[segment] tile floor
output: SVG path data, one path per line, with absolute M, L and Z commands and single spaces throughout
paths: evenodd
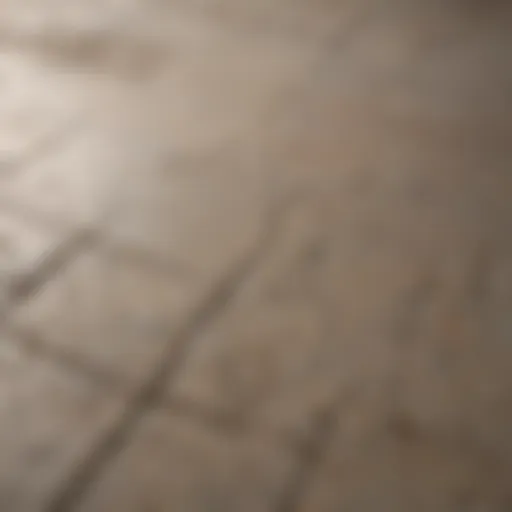
M 419 0 L 3 0 L 0 15 L 0 508 L 1 512 L 505 512 L 512 511 L 512 8 L 505 2 Z

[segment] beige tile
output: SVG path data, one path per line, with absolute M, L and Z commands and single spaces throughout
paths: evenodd
M 136 511 L 145 510 L 163 511 L 174 510 L 185 510 L 191 512 L 210 510 L 260 512 L 274 509 L 291 469 L 291 458 L 280 449 L 254 439 L 235 438 L 208 431 L 203 427 L 155 413 L 145 420 L 136 430 L 128 446 L 111 464 L 102 478 L 93 485 L 78 510 L 100 512 L 114 510 Z
M 0 508 L 14 512 L 27 512 L 45 510 L 53 495 L 65 485 L 70 474 L 83 461 L 115 419 L 120 408 L 119 402 L 110 398 L 105 390 L 45 361 L 41 361 L 17 347 L 16 341 L 0 334 L 1 341 L 0 346 L 0 444 L 2 455 L 0 463 Z

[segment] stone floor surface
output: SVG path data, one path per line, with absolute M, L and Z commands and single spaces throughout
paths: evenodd
M 504 1 L 373 0 L 2 0 L 0 7 L 0 512 L 509 512 L 512 508 L 512 7 Z

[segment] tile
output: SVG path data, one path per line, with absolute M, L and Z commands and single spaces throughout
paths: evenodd
M 18 308 L 13 321 L 23 333 L 29 333 L 51 348 L 116 378 L 129 387 L 137 386 L 147 379 L 172 344 L 177 331 L 187 320 L 202 296 L 202 289 L 187 278 L 173 277 L 128 257 L 106 250 L 90 250 L 80 255 L 66 266 L 33 297 Z
M 86 457 L 115 419 L 120 409 L 119 402 L 111 398 L 105 390 L 63 369 L 41 360 L 19 348 L 15 340 L 1 335 L 0 350 L 0 443 L 2 455 L 0 466 L 0 508 L 14 512 L 26 512 L 46 509 L 54 494 L 64 486 L 69 476 Z
M 254 439 L 234 438 L 214 432 L 180 419 L 174 419 L 159 413 L 155 413 L 143 420 L 127 446 L 111 464 L 103 476 L 94 484 L 77 510 L 100 512 L 114 510 L 138 511 L 143 510 L 165 511 L 172 510 L 184 510 L 191 512 L 210 510 L 260 512 L 274 509 L 288 477 L 292 465 L 290 457 L 278 448 Z
M 166 385 L 166 401 L 250 424 L 247 430 L 310 439 L 320 414 L 339 407 L 339 414 L 316 470 L 300 491 L 299 512 L 426 511 L 504 512 L 511 509 L 510 312 L 512 284 L 510 142 L 510 7 L 503 2 L 386 1 L 272 0 L 4 0 L 0 17 L 0 204 L 73 225 L 87 223 L 109 246 L 90 250 L 70 261 L 7 318 L 19 334 L 46 346 L 50 353 L 113 376 L 132 391 L 152 377 L 155 368 L 172 349 L 179 329 L 214 286 L 237 271 L 250 255 L 257 260 L 222 311 L 192 339 L 178 372 Z M 265 512 L 277 509 L 295 461 L 268 440 L 210 430 L 159 410 L 142 419 L 126 446 L 97 477 L 82 503 L 83 510 L 243 510 Z M 5 417 L 0 429 L 0 509 L 24 512 L 42 511 L 118 414 L 106 390 L 17 350 L 18 344 L 5 341 L 0 350 L 0 375 Z M 62 240 L 62 235 L 0 214 L 0 295 L 40 266 Z M 78 132 L 66 122 L 81 113 Z

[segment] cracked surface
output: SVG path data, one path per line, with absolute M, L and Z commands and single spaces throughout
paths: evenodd
M 512 509 L 512 243 L 511 115 L 512 111 L 512 9 L 503 2 L 392 0 L 262 0 L 108 0 L 4 0 L 0 16 L 0 509 L 12 512 L 180 511 L 187 512 L 410 512 L 504 512 Z

